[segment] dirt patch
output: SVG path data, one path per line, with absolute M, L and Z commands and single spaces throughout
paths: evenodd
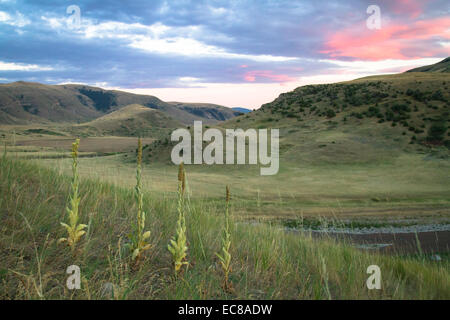
M 137 148 L 137 138 L 131 137 L 92 137 L 88 138 L 80 138 L 80 152 L 96 152 L 100 153 L 117 152 L 126 152 L 134 150 Z M 60 150 L 69 151 L 71 150 L 71 146 L 75 138 L 63 138 L 59 139 L 45 139 L 25 140 L 17 141 L 16 146 L 33 146 L 54 148 Z M 155 140 L 151 138 L 142 138 L 143 145 L 150 144 Z

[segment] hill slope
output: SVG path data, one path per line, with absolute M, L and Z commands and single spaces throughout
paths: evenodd
M 65 85 L 46 85 L 37 83 L 21 82 L 16 82 L 8 84 L 0 84 L 0 124 L 22 124 L 56 122 L 84 122 L 92 120 L 131 104 L 138 104 L 148 108 L 159 110 L 172 118 L 188 125 L 197 119 L 211 123 L 216 122 L 220 119 L 228 119 L 235 115 L 229 108 L 215 106 L 213 113 L 211 105 L 194 104 L 189 108 L 181 108 L 165 102 L 153 96 L 135 94 L 114 90 L 106 90 L 99 88 L 82 85 L 71 84 Z M 204 108 L 208 110 L 204 112 L 198 112 Z
M 450 72 L 450 57 L 447 58 L 435 64 L 427 66 L 425 66 L 413 69 L 406 71 L 407 72 Z
M 300 87 L 291 92 L 280 95 L 276 100 L 263 106 L 254 113 L 236 118 L 225 123 L 224 127 L 268 127 L 281 128 L 281 142 L 282 154 L 295 161 L 301 159 L 311 161 L 342 161 L 357 162 L 369 158 L 378 159 L 384 154 L 387 158 L 402 150 L 417 150 L 426 145 L 449 145 L 448 129 L 450 105 L 450 73 L 404 73 L 395 75 L 369 77 L 341 83 Z
M 72 127 L 71 131 L 80 132 L 86 132 L 86 130 L 91 133 L 104 135 L 123 136 L 158 136 L 158 133 L 163 132 L 167 132 L 174 128 L 182 127 L 182 124 L 168 116 L 164 112 L 135 104 L 127 106 L 89 122 L 78 125 Z
M 37 83 L 18 82 L 7 84 L 0 84 L 0 124 L 23 124 L 36 122 L 63 121 L 70 121 L 75 122 L 98 117 L 102 115 L 102 111 L 95 108 L 93 101 L 80 94 L 77 94 L 60 86 L 50 86 Z
M 341 83 L 318 85 L 307 85 L 281 95 L 272 102 L 251 113 L 239 116 L 220 124 L 218 128 L 246 128 L 280 128 L 280 154 L 283 161 L 298 163 L 377 163 L 395 158 L 406 152 L 426 152 L 435 146 L 450 146 L 450 141 L 448 132 L 450 109 L 450 73 L 419 72 L 367 77 Z M 164 151 L 154 147 L 151 156 L 168 162 L 170 146 L 163 145 Z M 443 147 L 441 156 L 448 157 L 448 153 Z

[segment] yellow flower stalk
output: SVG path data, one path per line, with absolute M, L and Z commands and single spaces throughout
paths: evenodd
M 62 238 L 58 240 L 61 243 L 66 242 L 73 252 L 76 246 L 76 245 L 84 234 L 87 232 L 83 230 L 88 226 L 85 224 L 78 224 L 79 218 L 79 205 L 80 201 L 79 192 L 78 161 L 78 151 L 80 139 L 76 139 L 76 141 L 72 145 L 72 151 L 71 153 L 73 161 L 72 162 L 72 170 L 73 176 L 71 186 L 71 193 L 69 205 L 66 209 L 68 214 L 69 220 L 68 224 L 61 222 L 61 224 L 66 230 L 68 234 L 67 238 Z
M 138 210 L 137 211 L 137 221 L 133 232 L 130 237 L 131 242 L 132 256 L 132 261 L 138 262 L 143 252 L 150 249 L 152 246 L 148 241 L 151 235 L 150 231 L 144 232 L 146 216 L 145 210 L 144 212 L 143 207 L 143 202 L 142 179 L 142 142 L 140 138 L 139 137 L 138 141 L 137 168 L 136 175 L 137 184 L 136 182 L 135 195 L 137 203 Z
M 231 256 L 230 252 L 231 240 L 231 236 L 229 228 L 230 223 L 229 210 L 229 205 L 231 198 L 230 191 L 228 186 L 226 186 L 226 197 L 225 220 L 225 225 L 222 236 L 222 247 L 221 254 L 217 253 L 215 255 L 219 258 L 224 276 L 223 287 L 226 292 L 232 290 L 232 285 L 229 281 L 229 276 L 231 272 Z
M 176 232 L 175 236 L 171 239 L 168 248 L 169 252 L 172 254 L 174 265 L 174 270 L 176 277 L 183 266 L 189 264 L 186 260 L 188 247 L 187 246 L 186 228 L 185 219 L 185 197 L 184 197 L 186 186 L 186 179 L 184 167 L 182 162 L 179 167 L 178 178 L 178 204 L 177 208 L 178 214 L 178 218 Z

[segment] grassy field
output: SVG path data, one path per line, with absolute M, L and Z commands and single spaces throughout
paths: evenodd
M 370 121 L 362 124 L 352 123 L 335 127 L 325 119 L 316 119 L 297 127 L 288 120 L 281 122 L 280 161 L 280 172 L 273 176 L 260 176 L 258 166 L 221 166 L 195 165 L 187 166 L 190 174 L 190 185 L 197 191 L 191 197 L 204 200 L 214 204 L 220 202 L 224 183 L 233 187 L 235 212 L 236 217 L 247 220 L 297 219 L 301 217 L 336 217 L 358 220 L 375 217 L 379 220 L 408 217 L 428 219 L 432 223 L 448 222 L 450 207 L 450 162 L 445 147 L 427 148 L 423 146 L 408 144 L 409 138 L 401 135 L 400 128 L 392 128 L 387 124 L 378 124 Z M 96 178 L 120 187 L 134 187 L 136 137 L 82 137 L 80 147 L 80 165 L 83 169 L 80 173 L 83 178 Z M 62 174 L 70 174 L 70 145 L 74 138 L 68 135 L 61 137 L 45 134 L 29 133 L 29 128 L 15 127 L 16 136 L 9 134 L 5 140 L 11 156 L 35 161 L 38 165 L 50 167 Z M 144 172 L 149 178 L 143 181 L 144 188 L 157 195 L 170 198 L 176 195 L 176 186 L 171 183 L 171 177 L 176 176 L 176 169 L 168 158 L 171 145 L 154 148 L 153 154 L 147 154 Z M 152 146 L 153 138 L 143 138 L 145 150 Z M 257 124 L 265 122 L 256 118 Z
M 291 217 L 317 215 L 328 216 L 334 214 L 342 216 L 366 214 L 390 215 L 395 214 L 406 215 L 411 214 L 418 215 L 442 213 L 449 213 L 450 191 L 449 161 L 423 161 L 422 156 L 404 155 L 394 162 L 376 165 L 366 164 L 318 165 L 284 166 L 277 176 L 260 177 L 258 167 L 246 166 L 225 167 L 221 166 L 187 166 L 190 174 L 190 186 L 197 191 L 192 197 L 215 202 L 221 199 L 224 184 L 230 185 L 234 191 L 234 202 L 236 212 L 239 216 L 268 218 L 277 217 Z M 105 157 L 91 157 L 80 159 L 80 165 L 83 169 L 82 177 L 95 177 L 118 186 L 131 187 L 135 184 L 133 163 L 123 162 L 123 154 Z M 157 163 L 144 166 L 144 172 L 149 178 L 144 180 L 144 187 L 152 193 L 170 197 L 175 195 L 176 185 L 172 185 L 170 177 L 176 176 L 176 166 Z M 39 163 L 56 169 L 58 172 L 68 174 L 70 169 L 70 159 L 39 159 Z
M 85 152 L 96 153 L 100 155 L 107 153 L 120 153 L 134 151 L 136 148 L 136 138 L 126 137 L 106 136 L 108 137 L 93 137 L 81 138 L 80 152 Z M 42 139 L 39 139 L 22 140 L 18 141 L 16 145 L 18 147 L 24 147 L 18 150 L 23 151 L 37 150 L 32 148 L 28 149 L 27 146 L 40 147 L 44 148 L 40 150 L 47 151 L 52 150 L 55 152 L 64 152 L 69 151 L 74 139 L 70 138 Z M 155 140 L 151 138 L 144 138 L 143 143 L 149 144 Z M 44 154 L 42 158 L 46 158 Z
M 423 256 L 407 257 L 390 257 L 356 250 L 342 243 L 335 243 L 331 240 L 314 241 L 307 235 L 293 235 L 265 225 L 231 224 L 232 272 L 230 278 L 234 290 L 226 293 L 221 286 L 222 276 L 215 252 L 220 250 L 220 235 L 224 222 L 224 186 L 217 194 L 217 201 L 222 198 L 221 205 L 193 198 L 186 214 L 189 266 L 181 276 L 174 278 L 167 246 L 169 239 L 174 234 L 177 216 L 176 203 L 172 198 L 145 191 L 144 208 L 147 213 L 145 230 L 151 230 L 150 241 L 154 246 L 137 267 L 133 268 L 123 249 L 136 214 L 135 199 L 131 188 L 114 186 L 94 177 L 81 179 L 80 188 L 80 220 L 88 225 L 87 232 L 73 257 L 69 249 L 57 243 L 64 230 L 59 223 L 64 220 L 70 185 L 69 177 L 25 161 L 3 157 L 0 161 L 1 221 L 0 296 L 4 299 L 106 299 L 110 298 L 127 299 L 320 299 L 450 299 L 450 277 L 448 261 L 433 262 Z M 82 290 L 68 291 L 65 286 L 67 266 L 75 264 L 81 266 Z M 382 290 L 368 290 L 365 284 L 367 277 L 366 268 L 374 264 L 380 266 L 382 273 Z M 166 183 L 177 186 L 176 174 L 168 171 Z M 146 171 L 143 176 L 144 181 L 158 181 Z M 198 192 L 191 184 L 192 196 Z M 80 163 L 80 174 L 86 169 Z M 231 213 L 235 212 L 233 199 Z

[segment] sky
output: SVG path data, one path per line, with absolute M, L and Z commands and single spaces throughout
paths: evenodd
M 51 84 L 77 83 L 156 96 L 165 101 L 202 102 L 254 109 L 275 99 L 278 95 L 302 85 L 344 81 L 370 75 L 401 72 L 419 66 L 435 63 L 450 56 L 450 2 L 446 0 L 325 0 L 168 0 L 126 1 L 112 0 L 102 1 L 86 0 L 52 1 L 0 0 L 0 82 L 5 83 L 22 80 Z

